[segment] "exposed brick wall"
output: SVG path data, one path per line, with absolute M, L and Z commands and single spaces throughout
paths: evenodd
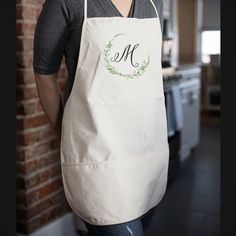
M 39 228 L 70 210 L 65 198 L 62 184 L 60 164 L 59 147 L 59 141 L 44 114 L 38 98 L 34 75 L 32 67 L 33 45 L 33 39 L 36 22 L 44 1 L 42 0 L 16 0 L 17 22 L 17 95 L 17 159 L 16 164 L 17 178 L 16 182 L 17 186 L 17 194 L 16 198 L 17 204 L 17 232 L 25 234 L 29 234 Z M 58 84 L 59 88 L 63 89 L 67 75 L 64 63 L 58 77 Z

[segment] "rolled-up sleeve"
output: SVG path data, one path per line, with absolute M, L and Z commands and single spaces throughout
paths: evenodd
M 33 61 L 33 70 L 39 74 L 53 74 L 59 71 L 64 52 L 67 36 L 68 38 L 68 18 L 69 14 L 68 7 L 66 0 L 46 0 L 44 3 L 37 22 L 35 32 L 34 38 Z

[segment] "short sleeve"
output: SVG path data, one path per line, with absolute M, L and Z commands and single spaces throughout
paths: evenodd
M 61 62 L 63 57 L 65 45 L 69 30 L 68 29 L 68 8 L 66 0 L 46 0 L 44 3 L 37 22 L 35 32 L 34 38 L 33 61 L 33 65 L 34 71 L 40 74 L 49 74 L 56 73 L 60 68 Z

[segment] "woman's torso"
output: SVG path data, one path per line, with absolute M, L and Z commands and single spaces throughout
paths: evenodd
M 68 73 L 68 78 L 64 97 L 65 103 L 70 94 L 73 84 L 77 66 L 79 52 L 80 50 L 80 43 L 83 20 L 83 11 L 84 7 L 83 0 L 47 0 L 40 16 L 35 37 L 36 46 L 34 50 L 34 65 L 36 72 L 46 74 L 55 72 L 59 69 L 60 58 L 64 55 Z M 88 0 L 88 17 L 106 17 L 121 16 L 121 14 L 112 2 L 111 0 Z M 152 6 L 149 1 L 139 0 L 133 0 L 134 2 L 133 7 L 130 12 L 129 17 L 140 18 L 151 18 L 157 16 Z M 161 23 L 162 21 L 162 0 L 154 0 L 154 4 L 156 5 Z M 48 20 L 50 20 L 50 25 L 48 21 Z

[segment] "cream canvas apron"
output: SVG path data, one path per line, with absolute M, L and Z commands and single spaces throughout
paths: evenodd
M 61 149 L 61 159 L 63 182 L 67 200 L 74 212 L 90 224 L 99 225 L 107 225 L 128 222 L 141 216 L 160 202 L 166 190 L 169 158 L 169 152 L 167 136 L 167 127 L 161 64 L 161 56 L 162 34 L 157 10 L 152 0 L 147 0 L 147 5 L 151 3 L 158 17 L 141 19 L 120 17 L 99 17 L 87 18 L 87 0 L 84 0 L 84 21 L 82 31 L 80 53 L 73 88 L 64 108 L 62 124 Z

